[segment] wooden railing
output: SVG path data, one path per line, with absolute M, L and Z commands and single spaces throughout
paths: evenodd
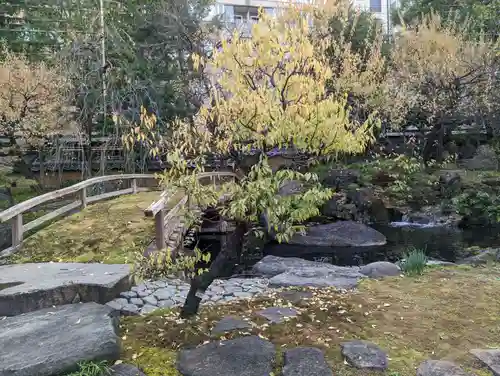
M 162 193 L 160 199 L 149 206 L 144 212 L 146 217 L 154 217 L 155 221 L 155 246 L 157 250 L 161 250 L 165 248 L 168 240 L 175 230 L 175 227 L 178 223 L 173 219 L 178 216 L 179 216 L 186 207 L 190 208 L 190 201 L 188 195 L 184 195 L 177 203 L 174 207 L 167 212 L 166 203 L 175 195 L 177 195 L 177 192 L 168 190 L 168 189 Z M 197 176 L 198 180 L 209 178 L 211 183 L 216 184 L 215 180 L 225 177 L 229 177 L 235 180 L 240 179 L 239 175 L 233 172 L 211 172 L 201 173 Z
M 122 174 L 120 175 L 111 175 L 95 177 L 65 188 L 44 194 L 22 202 L 5 210 L 0 213 L 0 222 L 11 221 L 12 231 L 12 246 L 0 252 L 0 257 L 10 255 L 18 249 L 23 241 L 24 233 L 37 228 L 45 223 L 63 215 L 69 212 L 79 208 L 83 209 L 89 204 L 102 200 L 126 194 L 132 194 L 151 189 L 137 186 L 137 181 L 141 179 L 156 179 L 156 176 L 151 174 Z M 79 192 L 80 199 L 63 206 L 26 224 L 23 224 L 23 213 L 24 213 L 37 206 L 62 197 Z M 121 180 L 130 180 L 130 188 L 123 189 L 93 196 L 87 196 L 87 189 L 93 185 L 106 182 Z

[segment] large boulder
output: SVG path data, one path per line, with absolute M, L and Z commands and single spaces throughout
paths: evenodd
M 118 318 L 114 317 L 110 308 L 96 303 L 66 305 L 48 309 L 44 309 L 0 320 L 0 376 L 50 376 L 62 374 L 76 370 L 78 363 L 86 361 L 117 360 L 120 354 L 120 339 L 117 333 Z
M 273 344 L 257 336 L 247 336 L 231 340 L 212 342 L 190 350 L 182 350 L 179 354 L 177 362 L 177 369 L 184 376 L 267 376 L 272 373 L 275 356 L 275 348 Z
M 27 264 L 20 264 L 0 266 L 0 316 L 12 316 L 54 306 L 80 302 L 97 302 L 103 304 L 118 296 L 121 292 L 129 290 L 131 284 L 130 277 L 130 265 L 109 264 L 57 263 L 29 263 Z
M 308 227 L 305 234 L 295 234 L 288 243 L 289 244 L 308 246 L 331 247 L 367 247 L 382 246 L 386 244 L 386 239 L 384 235 L 377 231 L 361 223 L 350 221 L 338 221 L 333 223 L 315 225 Z

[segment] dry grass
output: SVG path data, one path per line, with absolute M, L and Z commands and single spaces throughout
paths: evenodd
M 94 204 L 88 207 L 80 212 L 58 221 L 39 231 L 25 241 L 22 249 L 11 258 L 12 262 L 22 263 L 29 262 L 84 262 L 127 263 L 132 262 L 135 252 L 143 250 L 154 237 L 154 223 L 152 219 L 144 216 L 144 209 L 159 198 L 159 192 L 146 192 L 133 195 L 127 195 L 111 200 Z
M 232 333 L 224 338 L 248 334 L 256 334 L 269 339 L 280 349 L 302 345 L 323 348 L 335 374 L 341 376 L 372 375 L 368 372 L 356 371 L 344 363 L 338 345 L 348 339 L 357 338 L 372 341 L 388 351 L 390 359 L 390 368 L 385 375 L 394 376 L 414 376 L 416 367 L 427 358 L 452 360 L 478 375 L 491 375 L 467 354 L 471 348 L 500 347 L 500 266 L 488 266 L 481 268 L 443 268 L 431 270 L 418 278 L 399 277 L 380 281 L 370 280 L 363 283 L 357 292 L 342 294 L 332 289 L 313 290 L 313 297 L 294 306 L 302 312 L 298 317 L 281 324 L 265 325 L 265 321 L 254 313 L 264 307 L 289 304 L 275 293 L 272 297 L 204 308 L 197 319 L 190 322 L 177 320 L 177 312 L 169 311 L 144 317 L 126 318 L 122 326 L 124 343 L 124 359 L 134 362 L 145 369 L 148 376 L 177 375 L 174 367 L 175 351 L 186 346 L 195 346 L 211 339 L 210 330 L 221 317 L 229 315 L 245 318 L 256 324 L 250 331 Z

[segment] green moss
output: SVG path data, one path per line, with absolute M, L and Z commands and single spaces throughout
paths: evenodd
M 137 252 L 142 252 L 154 236 L 154 224 L 152 220 L 144 216 L 144 209 L 158 198 L 159 192 L 147 192 L 124 196 L 111 200 L 97 203 L 89 206 L 80 212 L 55 222 L 35 233 L 24 242 L 21 250 L 11 257 L 10 261 L 15 263 L 38 262 L 91 262 L 114 263 L 132 263 Z
M 136 365 L 138 368 L 142 369 L 147 376 L 181 376 L 176 367 L 176 361 L 177 353 L 174 351 L 165 349 L 150 347 L 139 347 L 127 351 L 123 354 L 122 358 L 124 362 Z

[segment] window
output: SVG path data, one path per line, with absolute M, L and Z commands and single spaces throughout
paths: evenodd
M 375 12 L 379 13 L 382 12 L 382 5 L 381 0 L 370 0 L 370 10 L 371 12 Z
M 234 9 L 234 16 L 235 22 L 240 22 L 253 23 L 257 21 L 258 21 L 258 8 L 256 7 L 240 6 L 235 6 Z

